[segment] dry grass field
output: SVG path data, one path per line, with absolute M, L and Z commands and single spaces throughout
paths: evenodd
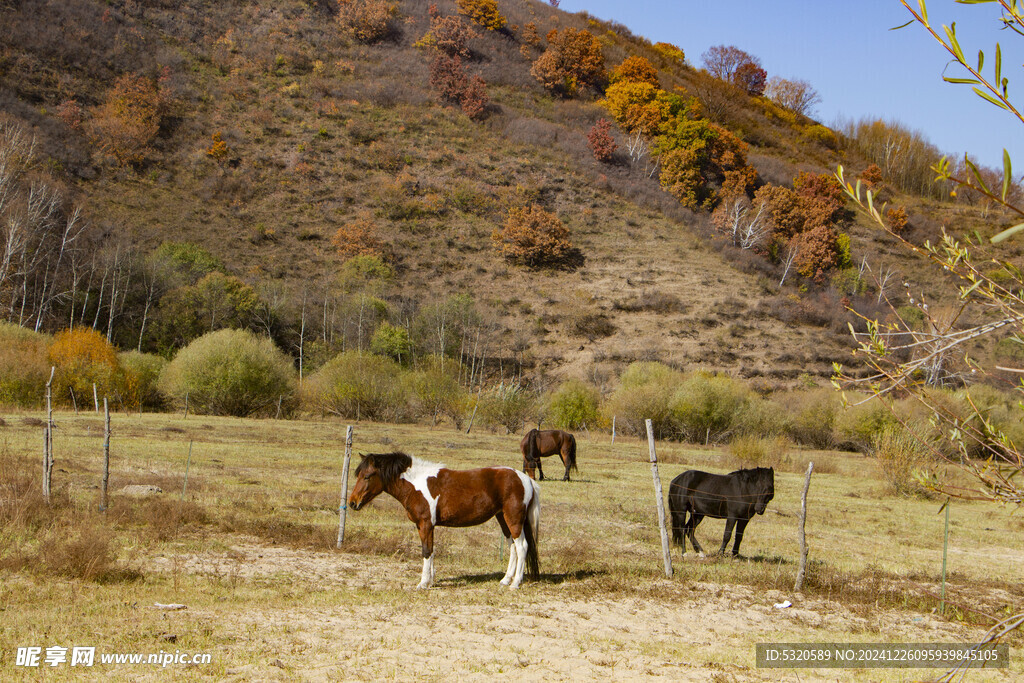
M 416 591 L 421 562 L 416 531 L 396 502 L 384 495 L 363 511 L 349 513 L 344 547 L 335 550 L 345 424 L 328 421 L 266 421 L 160 415 L 113 416 L 109 511 L 98 513 L 103 427 L 98 415 L 57 415 L 53 502 L 48 509 L 41 501 L 37 461 L 42 432 L 29 415 L 5 416 L 0 436 L 0 671 L 3 680 L 39 680 L 41 670 L 14 666 L 18 647 L 97 647 L 93 668 L 60 664 L 52 674 L 116 680 L 416 680 L 463 679 L 567 680 L 659 678 L 670 680 L 917 680 L 939 675 L 933 670 L 775 670 L 755 668 L 754 647 L 757 642 L 967 642 L 981 637 L 990 621 L 1021 609 L 1020 568 L 1024 559 L 1021 518 L 987 504 L 954 502 L 950 519 L 946 613 L 938 613 L 943 525 L 939 501 L 891 496 L 868 458 L 847 453 L 795 451 L 786 455 L 767 514 L 750 521 L 740 559 L 673 555 L 674 577 L 664 576 L 646 442 L 581 433 L 578 476 L 570 484 L 550 479 L 542 484 L 541 577 L 512 592 L 497 583 L 504 570 L 496 524 L 437 532 L 436 588 Z M 365 423 L 355 425 L 355 451 L 384 452 L 399 449 L 458 468 L 499 464 L 517 466 L 518 436 Z M 731 470 L 722 450 L 658 443 L 662 485 L 684 469 Z M 798 553 L 796 525 L 804 470 L 811 459 L 816 463 L 809 498 L 809 574 L 803 594 L 792 593 Z M 176 653 L 210 653 L 209 664 L 101 664 L 100 653 Z M 1011 680 L 1023 672 L 1019 635 L 1015 636 L 1011 671 L 984 673 L 985 680 Z M 697 531 L 704 547 L 717 548 L 724 524 L 707 519 Z M 163 493 L 136 499 L 120 493 L 129 484 L 156 485 Z M 184 501 L 182 491 L 190 441 L 193 445 Z M 184 610 L 159 610 L 155 604 L 186 604 Z M 561 468 L 551 459 L 547 472 L 557 477 Z M 788 610 L 772 606 L 789 599 Z

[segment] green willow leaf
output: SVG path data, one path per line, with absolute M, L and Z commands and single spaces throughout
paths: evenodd
M 1020 223 L 999 233 L 991 238 L 990 242 L 994 243 L 998 243 L 1003 241 L 1021 231 L 1024 230 L 1024 223 Z
M 990 94 L 983 91 L 977 87 L 973 87 L 972 90 L 979 96 L 993 104 L 1005 110 L 1009 110 L 1009 108 L 1006 104 Z
M 950 47 L 957 60 L 962 64 L 966 65 L 966 60 L 962 50 L 956 37 L 956 23 L 952 22 L 950 26 L 943 25 L 943 28 L 950 42 Z
M 958 78 L 942 76 L 943 80 L 950 83 L 959 84 L 964 84 L 977 85 L 981 83 L 976 79 Z
M 1005 202 L 1012 182 L 1012 165 L 1010 155 L 1004 147 L 1003 154 L 1003 172 L 1004 170 L 1001 199 Z

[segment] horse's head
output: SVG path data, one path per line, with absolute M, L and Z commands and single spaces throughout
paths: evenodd
M 412 458 L 404 453 L 396 452 L 387 454 L 360 454 L 361 460 L 355 471 L 356 481 L 348 500 L 348 505 L 357 511 L 369 503 L 382 492 L 387 491 L 389 486 L 406 470 L 411 466 Z
M 357 511 L 370 502 L 378 495 L 384 491 L 384 484 L 378 468 L 375 463 L 374 459 L 360 454 L 361 460 L 356 469 L 356 480 L 348 500 L 348 504 L 352 509 Z
M 755 502 L 755 512 L 760 515 L 764 515 L 767 505 L 774 496 L 774 468 L 757 468 L 757 496 Z

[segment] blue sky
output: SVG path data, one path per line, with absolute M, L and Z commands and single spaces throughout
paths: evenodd
M 1003 147 L 1011 153 L 1017 178 L 1024 172 L 1024 126 L 1015 117 L 976 97 L 967 86 L 944 83 L 941 76 L 950 56 L 920 25 L 914 24 L 896 32 L 888 30 L 913 18 L 898 0 L 729 0 L 722 2 L 714 0 L 561 0 L 560 9 L 571 12 L 587 11 L 598 18 L 615 21 L 650 40 L 670 42 L 682 48 L 691 64 L 701 66 L 701 54 L 713 45 L 734 45 L 760 58 L 769 75 L 809 81 L 822 98 L 814 117 L 828 126 L 840 119 L 881 118 L 895 120 L 923 134 L 943 152 L 959 158 L 965 151 L 986 165 L 1001 168 Z M 995 42 L 1002 43 L 1004 76 L 1009 77 L 1011 98 L 1015 87 L 1024 87 L 1024 38 L 1001 30 L 995 5 L 957 5 L 951 0 L 933 0 L 928 3 L 929 18 L 936 27 L 956 21 L 958 36 L 966 54 L 975 57 L 980 48 L 986 53 L 986 75 L 991 76 Z M 947 75 L 962 76 L 957 67 L 950 67 Z

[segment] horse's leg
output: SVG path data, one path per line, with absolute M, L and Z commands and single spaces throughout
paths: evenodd
M 695 538 L 695 530 L 703 518 L 703 516 L 691 510 L 690 518 L 687 523 L 687 534 L 694 549 L 701 558 L 705 557 L 704 551 Z
M 564 465 L 565 469 L 563 480 L 567 482 L 570 481 L 570 460 L 568 454 L 565 450 L 569 447 L 566 445 L 561 449 L 560 454 L 561 459 Z
M 508 567 L 506 573 L 500 583 L 507 586 L 512 580 L 517 564 L 517 552 L 508 526 L 504 518 L 503 514 L 499 512 L 496 516 L 498 522 L 504 535 L 509 557 Z
M 733 517 L 728 517 L 726 523 L 722 544 L 719 553 L 720 555 L 724 555 L 737 520 Z M 739 537 L 739 532 L 737 532 L 737 537 Z
M 527 550 L 527 543 L 524 531 L 520 528 L 519 535 L 513 539 L 513 545 L 516 555 L 516 560 L 515 573 L 512 582 L 508 585 L 512 589 L 517 589 L 521 583 L 525 573 Z
M 538 474 L 537 480 L 544 481 L 541 458 L 539 456 L 536 460 L 536 466 Z
M 432 585 L 434 578 L 434 573 L 433 558 L 434 554 L 433 539 L 434 526 L 428 521 L 423 521 L 418 526 L 422 546 L 423 566 L 421 581 L 417 588 L 424 589 L 428 588 Z
M 740 544 L 744 534 L 745 528 L 749 521 L 749 519 L 739 519 L 737 522 L 735 534 L 735 539 L 732 552 L 733 556 L 739 556 L 739 552 Z

